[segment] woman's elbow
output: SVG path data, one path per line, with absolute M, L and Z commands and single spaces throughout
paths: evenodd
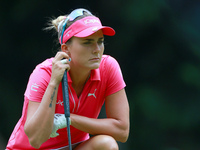
M 36 142 L 38 141 L 32 140 L 30 138 L 29 142 L 32 147 L 36 149 L 39 149 L 41 145 L 41 143 Z
M 48 139 L 47 135 L 46 137 L 42 136 L 42 137 L 35 132 L 36 133 L 30 132 L 25 126 L 24 131 L 28 138 L 29 142 L 31 146 L 37 149 L 39 149 L 42 144 L 47 140 L 48 140 Z
M 29 142 L 31 146 L 37 149 L 39 149 L 41 145 L 42 144 L 38 143 L 37 139 L 32 136 L 34 135 L 29 134 L 29 132 L 28 131 L 24 129 L 24 131 L 28 138 Z
M 124 124 L 120 127 L 120 131 L 118 133 L 118 138 L 119 136 L 118 141 L 124 143 L 128 140 L 129 134 L 130 126 L 127 122 L 126 124 Z
M 39 149 L 41 146 L 46 140 L 38 138 L 34 136 L 28 136 L 28 138 L 30 145 L 36 149 Z
M 130 124 L 126 122 L 125 122 L 121 124 L 120 129 L 118 133 L 119 137 L 118 135 L 119 138 L 118 141 L 124 143 L 128 140 L 130 128 Z
M 129 134 L 129 130 L 125 131 L 123 131 L 120 135 L 120 137 L 118 141 L 124 143 L 128 140 Z

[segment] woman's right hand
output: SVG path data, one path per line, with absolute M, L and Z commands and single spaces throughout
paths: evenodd
M 63 77 L 63 75 L 66 69 L 69 71 L 70 70 L 70 66 L 69 62 L 70 62 L 69 60 L 70 58 L 68 54 L 64 52 L 60 51 L 55 55 L 55 56 L 52 62 L 52 73 L 50 83 L 59 84 L 60 84 L 61 81 Z

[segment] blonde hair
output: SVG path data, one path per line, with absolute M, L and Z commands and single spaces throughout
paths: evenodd
M 62 23 L 66 18 L 66 16 L 59 16 L 59 17 L 53 20 L 52 21 L 52 25 L 54 25 L 54 27 L 59 33 L 59 25 L 60 27 Z
M 66 18 L 66 16 L 60 16 L 56 18 L 54 17 L 55 18 L 50 18 L 50 19 L 47 24 L 47 27 L 43 29 L 46 30 L 50 30 L 54 29 L 54 32 L 55 30 L 57 35 L 58 33 L 58 40 L 60 38 L 62 31 L 63 23 Z
M 50 19 L 48 23 L 47 22 L 47 27 L 43 29 L 46 30 L 50 30 L 54 29 L 55 30 L 57 35 L 58 35 L 58 42 L 59 40 L 59 39 L 62 33 L 63 28 L 63 24 L 68 15 L 66 15 L 62 16 L 64 15 L 60 16 L 56 18 L 55 17 Z M 85 13 L 84 14 L 84 15 L 78 17 L 74 20 L 72 21 L 68 21 L 66 27 L 66 29 L 72 24 L 76 21 L 85 17 L 90 16 L 91 16 L 91 14 Z

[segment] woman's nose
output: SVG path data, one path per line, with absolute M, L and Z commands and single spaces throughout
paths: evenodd
M 98 52 L 101 51 L 101 46 L 97 43 L 95 43 L 94 50 L 94 52 Z

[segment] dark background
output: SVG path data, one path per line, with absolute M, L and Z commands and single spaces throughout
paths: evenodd
M 75 0 L 71 1 L 63 0 L 12 0 L 6 1 L 0 0 L 0 65 L 1 71 L 0 84 L 0 149 L 4 149 L 8 139 L 14 127 L 21 115 L 23 102 L 23 96 L 29 76 L 36 65 L 49 57 L 54 56 L 58 48 L 55 42 L 57 37 L 53 36 L 52 32 L 46 32 L 42 31 L 49 17 L 62 15 L 67 13 L 76 8 L 83 7 L 90 10 L 99 17 L 104 25 L 108 25 L 112 27 L 117 31 L 115 37 L 106 37 L 105 53 L 111 55 L 117 59 L 120 64 L 127 85 L 126 90 L 130 105 L 130 116 L 131 124 L 129 140 L 125 143 L 120 143 L 120 149 L 127 150 L 200 150 L 200 108 L 200 79 L 200 0 L 97 0 Z

